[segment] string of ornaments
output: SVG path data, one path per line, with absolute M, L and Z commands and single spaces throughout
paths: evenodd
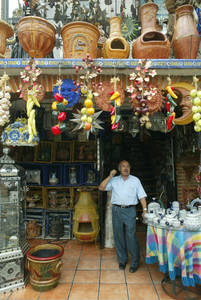
M 83 63 L 82 65 L 78 65 L 74 66 L 76 73 L 81 72 L 83 73 L 79 77 L 79 82 L 74 84 L 79 85 L 82 96 L 85 98 L 83 105 L 83 107 L 81 110 L 77 110 L 78 113 L 73 113 L 74 118 L 70 121 L 77 123 L 77 124 L 73 130 L 74 131 L 83 129 L 86 133 L 88 139 L 90 133 L 94 133 L 98 129 L 104 129 L 99 125 L 103 122 L 97 119 L 102 112 L 103 111 L 95 112 L 94 103 L 94 96 L 96 96 L 99 94 L 95 91 L 98 87 L 103 86 L 101 82 L 96 83 L 95 79 L 102 71 L 101 67 L 95 65 L 94 60 L 88 55 L 82 59 Z
M 119 77 L 115 77 L 111 78 L 110 82 L 113 83 L 114 87 L 112 91 L 110 93 L 111 97 L 110 98 L 110 102 L 112 106 L 110 111 L 111 117 L 112 130 L 115 130 L 120 124 L 121 116 L 120 111 L 121 101 L 120 97 L 120 93 L 121 92 L 117 91 L 117 82 L 120 81 Z
M 198 89 L 198 83 L 199 79 L 198 79 L 195 74 L 194 78 L 193 76 L 193 81 L 194 89 L 191 90 L 190 93 L 192 105 L 192 109 L 194 124 L 194 129 L 196 132 L 200 132 L 201 130 L 201 90 Z
M 9 122 L 10 114 L 9 109 L 11 105 L 10 98 L 11 98 L 10 93 L 11 89 L 7 82 L 8 82 L 9 78 L 9 77 L 5 72 L 2 77 L 0 79 L 0 126 L 4 126 L 5 124 Z
M 167 113 L 166 112 L 167 117 L 167 121 L 168 131 L 170 131 L 175 125 L 174 120 L 176 115 L 174 110 L 177 105 L 175 101 L 173 100 L 178 98 L 179 97 L 175 94 L 174 89 L 171 85 L 171 78 L 168 76 L 167 78 L 168 84 L 165 89 L 166 93 L 165 100 L 165 106 Z

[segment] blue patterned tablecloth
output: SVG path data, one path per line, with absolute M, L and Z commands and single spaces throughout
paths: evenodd
M 148 224 L 147 231 L 146 254 L 146 263 L 151 264 L 158 262 L 160 269 L 163 273 L 169 272 L 170 279 L 174 280 L 176 276 L 180 275 L 184 286 L 195 286 L 196 283 L 201 285 L 201 231 L 197 232 L 193 232 L 181 230 L 169 229 L 165 229 L 149 225 Z

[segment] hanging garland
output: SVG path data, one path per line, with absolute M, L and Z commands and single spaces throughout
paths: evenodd
M 111 106 L 112 104 L 110 115 L 111 113 L 111 118 L 112 130 L 115 130 L 120 124 L 121 117 L 120 113 L 120 109 L 121 103 L 120 94 L 118 90 L 117 92 L 117 82 L 120 81 L 119 77 L 112 77 L 110 81 L 112 84 L 113 82 L 114 88 L 110 93 L 111 97 L 110 96 Z
M 11 106 L 10 97 L 11 99 L 10 93 L 11 89 L 8 85 L 7 83 L 9 79 L 9 77 L 5 72 L 4 74 L 0 79 L 0 126 L 4 126 L 5 124 L 9 122 L 10 115 L 9 108 Z
M 195 88 L 190 91 L 191 100 L 193 107 L 192 105 L 193 118 L 195 125 L 194 124 L 194 129 L 196 132 L 200 132 L 201 130 L 201 90 L 198 90 L 198 86 L 197 84 L 199 80 L 195 75 L 193 78 L 193 83 Z
M 171 81 L 170 77 L 167 78 L 168 84 L 168 85 L 165 89 L 167 93 L 166 92 L 165 103 L 167 113 L 168 127 L 168 131 L 170 131 L 175 125 L 174 120 L 176 115 L 174 111 L 176 106 L 177 106 L 176 102 L 173 100 L 178 98 L 178 96 L 174 93 L 174 89 L 171 85 Z

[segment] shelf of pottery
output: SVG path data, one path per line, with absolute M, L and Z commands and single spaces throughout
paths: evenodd
M 31 238 L 38 233 L 37 237 L 47 238 L 55 235 L 50 230 L 53 220 L 55 225 L 63 227 L 65 232 L 63 236 L 66 238 L 72 238 L 72 219 L 73 209 L 79 194 L 79 190 L 86 189 L 90 189 L 96 199 L 98 196 L 98 191 L 97 186 L 99 182 L 99 173 L 96 168 L 96 141 L 81 142 L 75 141 L 66 141 L 56 142 L 42 141 L 36 148 L 26 147 L 21 147 L 17 154 L 15 152 L 15 159 L 26 171 L 26 181 L 28 186 L 28 190 L 26 194 L 25 213 L 25 220 L 30 228 L 28 235 Z M 69 212 L 71 216 L 71 223 L 70 225 L 68 216 Z M 36 230 L 37 225 L 41 227 Z

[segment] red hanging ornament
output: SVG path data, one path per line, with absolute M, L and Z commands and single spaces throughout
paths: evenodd
M 58 121 L 63 122 L 66 118 L 66 113 L 64 112 L 60 112 L 58 116 L 57 117 Z
M 54 135 L 58 135 L 61 134 L 61 131 L 58 125 L 56 125 L 52 127 L 52 132 Z
M 63 97 L 61 94 L 57 93 L 54 95 L 55 100 L 59 101 L 57 102 L 62 102 L 64 98 Z

